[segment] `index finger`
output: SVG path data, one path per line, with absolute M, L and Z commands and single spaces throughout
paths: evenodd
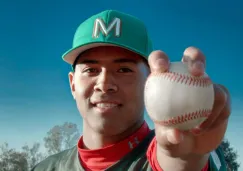
M 169 68 L 169 64 L 170 62 L 168 57 L 167 54 L 162 51 L 158 50 L 156 51 L 154 51 L 149 55 L 148 62 L 152 73 L 161 73 L 166 72 Z

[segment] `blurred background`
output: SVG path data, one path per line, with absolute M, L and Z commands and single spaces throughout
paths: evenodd
M 39 1 L 21 0 L 0 0 L 0 7 L 0 136 L 0 166 L 6 158 L 22 160 L 23 156 L 27 159 L 29 166 L 24 165 L 23 167 L 29 167 L 49 154 L 52 154 L 69 147 L 76 143 L 76 139 L 82 134 L 82 119 L 76 108 L 76 104 L 72 98 L 69 87 L 68 76 L 71 67 L 61 60 L 61 55 L 72 46 L 72 41 L 74 33 L 79 24 L 92 15 L 107 9 L 113 9 L 128 13 L 141 19 L 146 24 L 155 48 L 162 50 L 167 53 L 172 61 L 181 60 L 183 50 L 189 46 L 195 46 L 201 49 L 207 57 L 207 72 L 214 82 L 225 85 L 230 91 L 232 98 L 232 113 L 222 146 L 228 150 L 229 164 L 231 168 L 243 170 L 243 123 L 243 89 L 242 66 L 243 58 L 242 54 L 243 44 L 243 2 L 239 0 L 194 1 L 190 0 L 156 0 L 142 1 L 136 0 L 130 1 L 126 0 L 117 2 L 110 0 L 103 1 L 99 0 L 86 1 L 80 0 L 45 0 Z M 152 129 L 153 125 L 145 112 L 146 119 Z M 9 170 L 14 169 L 15 166 L 9 166 Z

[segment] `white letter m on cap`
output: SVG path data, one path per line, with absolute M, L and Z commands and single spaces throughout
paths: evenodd
M 116 29 L 114 31 L 116 37 L 119 37 L 121 33 L 121 20 L 119 18 L 115 18 L 108 26 L 107 28 L 103 20 L 101 19 L 96 19 L 94 23 L 93 34 L 93 38 L 98 38 L 100 33 L 100 30 L 104 36 L 106 36 L 110 33 L 112 29 Z

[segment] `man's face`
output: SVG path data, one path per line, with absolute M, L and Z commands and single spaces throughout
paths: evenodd
M 94 48 L 82 54 L 82 55 L 78 60 L 74 73 L 69 73 L 70 85 L 74 99 L 75 98 L 78 109 L 82 116 L 84 121 L 84 124 L 95 131 L 107 135 L 115 135 L 123 132 L 127 129 L 143 119 L 144 103 L 144 98 L 143 94 L 145 82 L 149 72 L 148 68 L 141 56 L 121 48 L 105 46 L 107 47 L 102 47 Z

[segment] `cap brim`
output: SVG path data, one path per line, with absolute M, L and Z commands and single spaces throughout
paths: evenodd
M 89 49 L 102 46 L 119 46 L 114 44 L 108 43 L 92 43 L 90 44 L 82 45 L 77 47 L 73 49 L 68 50 L 63 56 L 62 55 L 63 60 L 72 65 L 73 65 L 74 62 L 78 55 L 79 55 L 83 52 Z M 119 47 L 121 47 L 120 45 Z

